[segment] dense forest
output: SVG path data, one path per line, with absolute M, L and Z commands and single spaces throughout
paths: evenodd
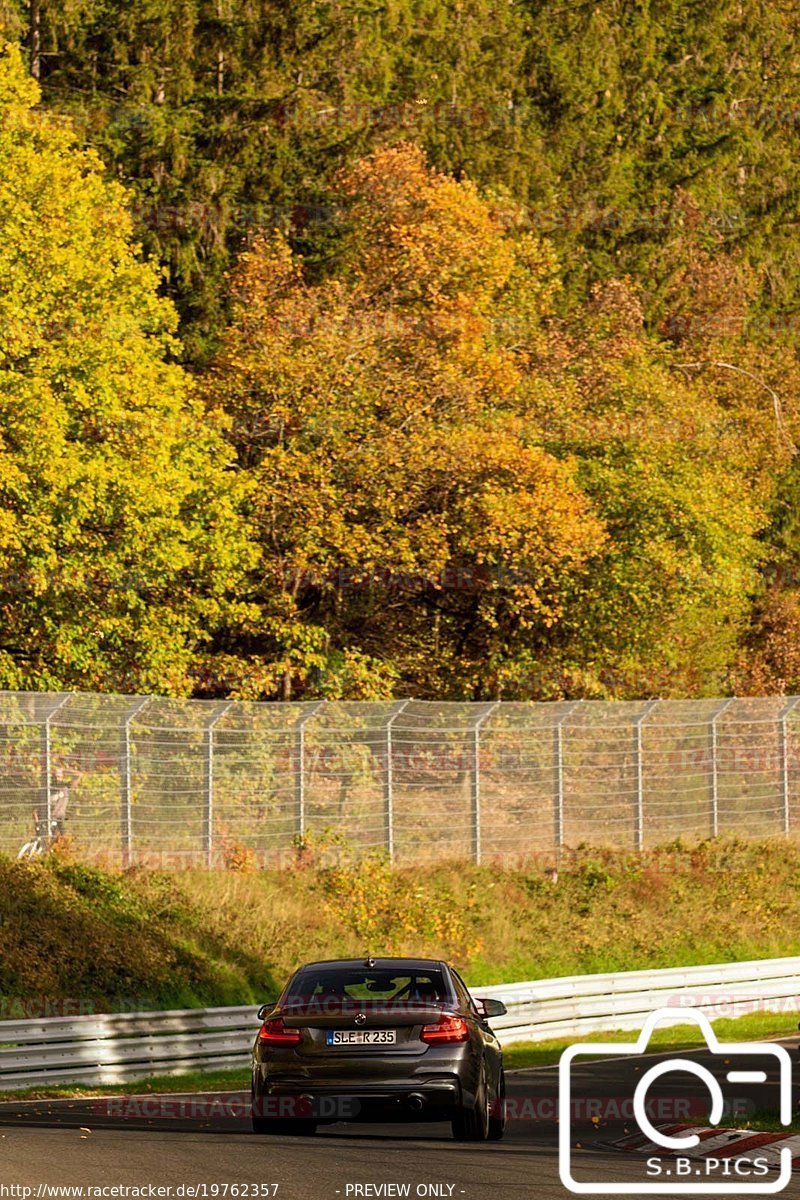
M 735 0 L 575 3 L 547 0 L 0 0 L 0 403 L 0 688 L 88 688 L 250 698 L 385 697 L 547 699 L 800 692 L 800 157 L 800 4 Z

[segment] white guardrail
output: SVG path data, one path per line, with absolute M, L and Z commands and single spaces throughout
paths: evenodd
M 112 1084 L 141 1078 L 245 1066 L 258 1024 L 255 1006 L 0 1021 L 0 1091 L 71 1083 Z M 640 1028 L 648 1014 L 658 1008 L 675 1008 L 674 1019 L 663 1024 L 681 1024 L 687 1008 L 703 1011 L 711 1018 L 742 1015 L 754 1011 L 797 1012 L 800 983 L 800 956 L 740 963 L 561 978 L 473 988 L 472 995 L 497 998 L 508 1007 L 507 1015 L 491 1022 L 502 1043 L 578 1038 L 587 1033 Z

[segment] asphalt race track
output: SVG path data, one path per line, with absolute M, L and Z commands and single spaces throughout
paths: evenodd
M 198 1187 L 195 1197 L 225 1200 L 220 1185 L 253 1185 L 278 1185 L 278 1200 L 345 1200 L 349 1197 L 423 1196 L 475 1200 L 560 1200 L 569 1194 L 559 1180 L 556 1120 L 557 1068 L 509 1073 L 509 1128 L 504 1142 L 469 1146 L 451 1140 L 448 1126 L 436 1124 L 322 1126 L 315 1137 L 259 1137 L 250 1133 L 245 1104 L 235 1093 L 222 1096 L 113 1097 L 103 1100 L 19 1101 L 0 1104 L 0 1184 L 32 1187 L 34 1199 L 39 1185 L 82 1186 L 115 1185 L 172 1187 L 171 1198 L 191 1197 L 186 1185 Z M 578 1180 L 636 1183 L 645 1180 L 646 1157 L 614 1150 L 609 1143 L 635 1128 L 621 1115 L 641 1072 L 668 1055 L 578 1063 L 574 1072 L 573 1172 Z M 662 1117 L 701 1123 L 706 1095 L 702 1082 L 685 1073 L 664 1078 L 652 1086 L 651 1098 Z M 747 1111 L 777 1107 L 777 1068 L 772 1058 L 756 1064 L 767 1072 L 767 1083 L 737 1085 L 733 1103 Z M 683 1054 L 710 1067 L 729 1097 L 732 1086 L 723 1078 L 730 1068 L 707 1053 Z M 800 1197 L 800 1177 L 780 1194 Z M 387 1184 L 410 1185 L 409 1192 L 381 1187 Z M 795 1059 L 798 1042 L 786 1042 Z M 1 1196 L 23 1195 L 0 1188 Z

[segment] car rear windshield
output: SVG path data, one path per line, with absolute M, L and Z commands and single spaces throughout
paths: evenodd
M 448 999 L 449 993 L 442 970 L 370 969 L 311 969 L 300 972 L 291 982 L 284 997 L 284 1003 L 306 1003 L 329 999 L 338 1002 L 409 1003 L 442 1003 Z

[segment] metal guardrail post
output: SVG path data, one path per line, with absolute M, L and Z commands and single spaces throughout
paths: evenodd
M 787 721 L 790 714 L 800 701 L 800 697 L 795 697 L 782 709 L 779 715 L 779 735 L 781 778 L 781 791 L 783 826 L 783 833 L 788 834 L 791 830 L 788 749 L 788 732 Z
M 636 778 L 635 846 L 638 851 L 643 851 L 645 842 L 644 819 L 643 772 L 642 727 L 646 718 L 659 702 L 658 698 L 648 702 L 635 722 L 634 731 L 634 747 Z
M 470 790 L 471 827 L 471 855 L 474 862 L 480 865 L 482 853 L 480 764 L 480 734 L 482 725 L 500 702 L 495 701 L 481 705 L 470 725 L 471 755 Z
M 384 823 L 385 846 L 390 862 L 394 862 L 394 807 L 393 784 L 393 745 L 392 730 L 394 722 L 411 700 L 397 701 L 391 708 L 384 730 L 385 736 L 385 771 L 383 777 Z
M 49 837 L 52 823 L 52 782 L 51 759 L 51 721 L 54 715 L 73 697 L 74 693 L 70 692 L 63 696 L 47 713 L 42 730 L 41 741 L 41 766 L 42 788 L 45 805 L 46 829 Z
M 563 727 L 570 715 L 582 704 L 582 700 L 577 700 L 570 703 L 569 707 L 555 724 L 553 734 L 553 750 L 555 773 L 554 839 L 556 848 L 559 852 L 564 844 L 565 814 L 564 803 L 563 756 Z
M 224 703 L 205 725 L 204 732 L 204 799 L 203 822 L 203 849 L 205 854 L 207 866 L 211 867 L 213 863 L 213 851 L 214 839 L 213 835 L 214 765 L 214 735 L 215 727 L 218 722 L 231 707 L 234 701 L 229 701 Z
M 120 827 L 121 854 L 123 866 L 127 868 L 130 864 L 133 840 L 132 817 L 131 749 L 130 728 L 131 722 L 151 701 L 152 697 L 145 697 L 128 709 L 123 718 L 123 734 L 120 758 L 121 796 Z
M 719 705 L 715 710 L 711 718 L 710 727 L 711 775 L 711 834 L 714 838 L 719 835 L 718 767 L 717 720 L 732 703 L 734 698 L 730 698 Z
M 298 717 L 294 727 L 294 786 L 295 808 L 295 834 L 296 838 L 302 838 L 305 832 L 305 725 L 319 710 L 326 701 L 318 701 Z

